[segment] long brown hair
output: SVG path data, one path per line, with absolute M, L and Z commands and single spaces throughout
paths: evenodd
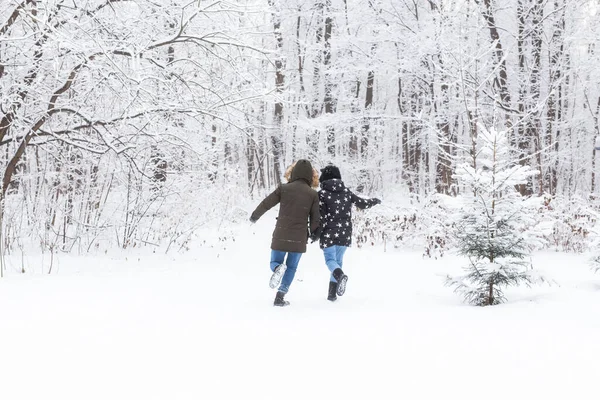
M 313 174 L 312 178 L 311 187 L 316 190 L 319 186 L 319 173 L 317 169 L 313 168 Z M 294 163 L 287 167 L 287 168 L 284 174 L 284 177 L 288 183 L 290 181 L 291 175 L 293 169 L 296 164 L 296 162 L 294 162 Z

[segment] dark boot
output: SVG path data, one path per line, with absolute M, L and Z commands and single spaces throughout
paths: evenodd
M 337 290 L 337 282 L 334 282 L 330 281 L 329 283 L 329 287 L 327 300 L 331 301 L 333 302 L 337 300 L 336 292 Z
M 278 291 L 275 298 L 274 302 L 274 306 L 278 306 L 282 307 L 287 306 L 290 304 L 288 301 L 284 300 L 285 293 Z
M 344 274 L 342 270 L 340 268 L 336 268 L 333 272 L 333 275 L 337 282 L 337 291 L 336 289 L 337 296 L 341 296 L 345 293 L 348 276 Z

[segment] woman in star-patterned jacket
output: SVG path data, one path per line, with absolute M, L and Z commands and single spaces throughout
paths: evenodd
M 326 265 L 331 273 L 328 295 L 328 300 L 333 301 L 344 294 L 348 277 L 342 271 L 344 252 L 351 246 L 352 230 L 352 203 L 360 209 L 365 209 L 381 203 L 378 198 L 364 199 L 356 195 L 345 186 L 338 167 L 329 165 L 322 169 L 320 178 L 321 186 L 319 193 L 320 219 L 320 246 L 323 251 Z

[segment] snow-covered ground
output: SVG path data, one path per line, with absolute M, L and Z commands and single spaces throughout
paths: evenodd
M 236 241 L 220 248 L 193 249 L 183 254 L 152 254 L 132 251 L 99 256 L 61 256 L 52 275 L 39 273 L 50 261 L 36 256 L 10 258 L 9 275 L 0 281 L 0 399 L 129 399 L 464 399 L 597 399 L 600 374 L 600 275 L 594 275 L 586 264 L 586 256 L 549 253 L 535 254 L 534 265 L 557 283 L 551 286 L 507 290 L 508 303 L 496 307 L 480 308 L 468 306 L 443 283 L 445 273 L 460 271 L 461 259 L 449 255 L 440 260 L 423 259 L 419 252 L 353 248 L 347 252 L 345 269 L 349 277 L 347 293 L 334 304 L 326 300 L 328 274 L 318 246 L 314 243 L 301 261 L 297 277 L 287 297 L 292 306 L 282 309 L 271 306 L 275 292 L 268 288 L 268 262 L 272 217 L 265 216 L 254 226 L 241 226 Z M 29 273 L 14 272 L 23 261 Z

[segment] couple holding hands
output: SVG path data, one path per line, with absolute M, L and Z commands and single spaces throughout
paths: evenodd
M 333 301 L 344 294 L 348 278 L 342 270 L 344 253 L 351 244 L 352 230 L 352 203 L 362 210 L 381 203 L 379 199 L 364 199 L 357 196 L 344 185 L 339 169 L 333 165 L 329 165 L 322 169 L 320 176 L 308 160 L 300 159 L 285 172 L 288 183 L 281 185 L 261 202 L 251 215 L 250 221 L 255 222 L 266 212 L 276 205 L 281 204 L 271 244 L 270 268 L 273 273 L 270 282 L 270 288 L 278 288 L 273 306 L 286 306 L 290 304 L 284 298 L 294 278 L 301 255 L 306 252 L 308 237 L 313 241 L 319 240 L 325 259 L 325 263 L 331 274 L 327 299 Z

